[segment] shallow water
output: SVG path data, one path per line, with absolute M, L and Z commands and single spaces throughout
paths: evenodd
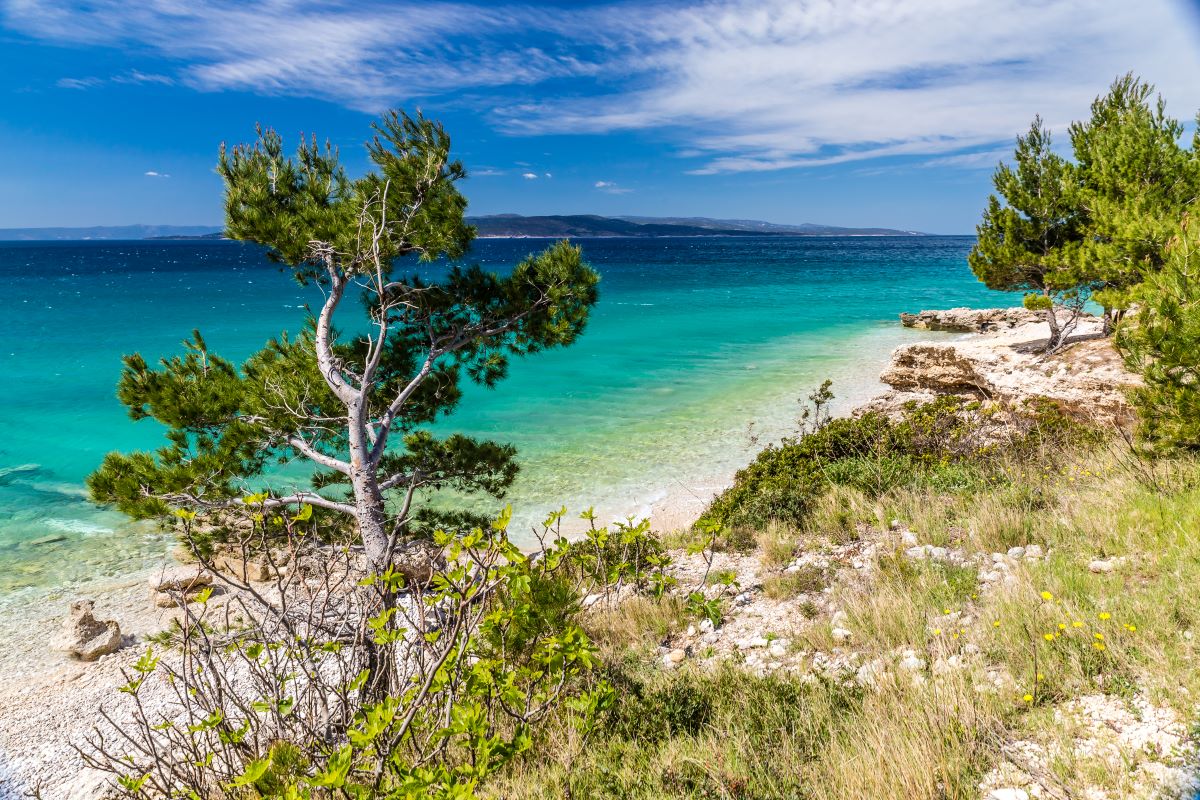
M 640 513 L 670 492 L 711 493 L 715 481 L 749 460 L 753 434 L 762 444 L 790 431 L 801 408 L 797 401 L 827 376 L 842 399 L 870 392 L 890 348 L 916 335 L 895 323 L 899 311 L 956 306 L 1012 304 L 1013 297 L 990 292 L 975 281 L 965 263 L 970 237 L 582 240 L 586 256 L 602 274 L 601 300 L 579 344 L 519 362 L 495 391 L 471 387 L 460 409 L 440 427 L 510 441 L 518 446 L 523 470 L 510 496 L 521 527 L 563 504 L 574 510 L 593 504 L 606 516 Z M 252 246 L 227 242 L 86 242 L 78 243 L 0 243 L 0 278 L 6 295 L 0 326 L 0 601 L 31 597 L 96 576 L 120 575 L 163 555 L 169 538 L 88 503 L 82 481 L 107 450 L 156 447 L 162 435 L 152 422 L 131 422 L 113 394 L 122 354 L 140 350 L 149 359 L 176 353 L 193 326 L 202 330 L 213 352 L 240 359 L 282 330 L 299 328 L 308 295 Z M 533 240 L 482 240 L 471 258 L 499 271 L 547 243 Z

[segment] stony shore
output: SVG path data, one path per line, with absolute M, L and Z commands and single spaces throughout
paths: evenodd
M 913 343 L 897 349 L 881 378 L 892 389 L 863 407 L 888 411 L 911 399 L 925 399 L 948 393 L 1013 403 L 1044 396 L 1072 414 L 1109 424 L 1124 424 L 1131 416 L 1122 391 L 1137 379 L 1125 370 L 1110 341 L 1101 337 L 1099 320 L 1085 319 L 1067 349 L 1047 358 L 1037 353 L 1046 327 L 1022 310 L 971 311 L 958 309 L 904 317 L 908 327 L 961 333 L 955 339 Z M 102 796 L 102 787 L 73 750 L 96 721 L 99 708 L 119 705 L 115 687 L 123 683 L 121 672 L 144 651 L 139 639 L 167 628 L 179 609 L 156 607 L 142 574 L 97 599 L 95 617 L 120 622 L 124 647 L 89 664 L 51 650 L 43 636 L 29 637 L 25 649 L 0 655 L 5 677 L 0 693 L 4 721 L 0 728 L 0 798 L 21 797 L 38 787 L 46 800 L 91 800 Z M 736 598 L 728 621 L 718 630 L 691 629 L 661 653 L 668 667 L 703 650 L 742 654 L 749 669 L 764 671 L 816 664 L 854 680 L 867 681 L 880 670 L 903 668 L 919 656 L 908 653 L 895 653 L 895 665 L 857 663 L 840 645 L 838 610 L 821 602 L 821 594 L 795 601 L 771 601 L 761 593 L 762 564 L 753 556 L 722 556 L 737 561 L 715 566 L 736 568 L 743 590 Z M 863 531 L 859 540 L 839 550 L 801 554 L 786 570 L 835 572 L 846 581 L 870 567 L 870 549 L 901 542 L 911 558 L 967 559 L 966 555 L 921 544 L 918 535 L 899 525 L 892 531 Z M 829 626 L 835 644 L 828 653 L 785 656 L 789 624 Z M 685 526 L 701 511 L 709 496 L 695 493 L 654 512 L 658 528 Z M 1010 566 L 1040 553 L 1001 554 L 982 572 L 1001 582 Z M 680 556 L 681 586 L 698 566 Z M 1101 713 L 1113 716 L 1100 700 L 1084 699 Z M 60 619 L 67 609 L 45 609 Z M 1122 735 L 1118 720 L 1109 725 Z M 794 603 L 811 603 L 802 612 Z

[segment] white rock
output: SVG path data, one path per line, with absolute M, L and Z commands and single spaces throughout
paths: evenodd
M 903 525 L 902 521 L 898 519 L 892 519 L 890 525 L 891 530 L 896 530 L 900 529 Z
M 94 600 L 78 600 L 71 603 L 69 617 L 63 622 L 63 630 L 58 641 L 58 648 L 83 661 L 94 661 L 105 655 L 115 652 L 121 646 L 122 636 L 119 624 L 115 621 L 99 621 L 93 616 Z
M 114 775 L 92 768 L 84 768 L 77 773 L 71 781 L 69 791 L 65 796 L 65 800 L 104 800 L 120 797 L 122 793 L 116 786 Z
M 843 643 L 848 641 L 852 638 L 852 632 L 844 628 L 836 627 L 831 630 L 832 639 L 836 642 Z
M 906 530 L 901 533 L 901 540 L 904 545 L 912 546 L 918 544 L 918 538 L 916 534 L 910 530 Z
M 988 793 L 985 800 L 1029 800 L 1029 795 L 1025 790 L 1014 787 L 1007 787 L 1003 788 L 994 789 Z
M 689 625 L 685 634 L 689 637 L 694 637 L 697 633 L 697 628 L 693 625 Z
M 770 640 L 762 636 L 755 636 L 748 643 L 748 647 L 757 649 L 767 647 L 770 645 Z
M 156 592 L 183 591 L 196 590 L 212 584 L 213 576 L 201 567 L 196 565 L 168 568 L 152 575 L 149 581 L 152 590 Z
M 936 560 L 946 560 L 949 555 L 949 550 L 944 547 L 930 547 L 928 552 L 930 557 Z
M 582 603 L 583 608 L 587 608 L 593 605 L 597 602 L 602 598 L 602 594 L 588 594 L 584 599 Z
M 771 657 L 778 659 L 784 657 L 787 651 L 785 647 L 778 643 L 776 643 L 771 645 L 768 651 Z
M 920 560 L 926 558 L 927 553 L 925 547 L 921 546 L 909 547 L 905 552 L 906 556 L 913 559 Z
M 906 670 L 915 672 L 923 670 L 926 665 L 925 660 L 915 655 L 915 652 L 904 656 L 899 662 L 899 666 Z
M 1089 562 L 1088 567 L 1089 571 L 1093 573 L 1108 573 L 1114 571 L 1117 565 L 1114 559 L 1097 559 Z
M 686 657 L 686 653 L 684 649 L 680 648 L 675 648 L 668 653 L 665 658 L 675 664 L 682 662 Z
M 1035 544 L 1030 544 L 1025 549 L 1025 556 L 1031 559 L 1042 558 L 1044 554 L 1043 548 L 1039 545 Z
M 707 632 L 713 631 L 714 627 L 713 622 L 709 619 L 706 618 L 700 622 L 699 630 Z
M 1008 558 L 1018 559 L 1022 558 L 1026 554 L 1027 550 L 1025 547 L 1016 546 L 1009 549 L 1007 552 Z

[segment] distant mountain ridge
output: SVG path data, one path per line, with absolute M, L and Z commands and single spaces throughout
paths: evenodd
M 222 226 L 185 226 L 136 224 L 123 226 L 62 227 L 28 228 L 0 228 L 0 241 L 104 240 L 136 240 L 160 238 L 189 238 L 219 236 L 224 231 Z
M 607 217 L 596 215 L 560 215 L 526 216 L 514 214 L 468 217 L 468 223 L 475 225 L 481 237 L 613 237 L 714 236 L 924 236 L 919 232 L 885 228 L 853 228 L 812 224 L 784 225 L 754 220 L 732 220 L 701 217 L 655 217 L 633 216 Z
M 780 236 L 923 236 L 928 234 L 912 231 L 874 227 L 854 228 L 807 223 L 788 225 L 741 219 L 718 219 L 703 217 L 669 217 L 577 215 L 537 215 L 499 214 L 470 217 L 466 220 L 476 227 L 480 237 L 578 238 L 601 237 L 713 237 Z M 217 226 L 138 225 L 122 226 L 15 228 L 0 228 L 0 241 L 135 240 L 190 239 L 221 239 L 224 228 Z

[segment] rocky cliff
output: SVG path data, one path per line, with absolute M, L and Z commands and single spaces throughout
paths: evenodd
M 974 332 L 954 339 L 916 343 L 898 348 L 880 379 L 894 390 L 868 407 L 889 410 L 910 399 L 929 399 L 934 395 L 953 394 L 1017 405 L 1034 398 L 1047 398 L 1071 416 L 1103 425 L 1130 425 L 1134 415 L 1127 398 L 1127 389 L 1140 384 L 1140 377 L 1126 369 L 1110 338 L 1103 337 L 1101 319 L 1089 316 L 1082 321 L 1066 347 L 1049 357 L 1041 353 L 1048 331 L 1037 315 L 1022 309 L 998 309 L 984 310 L 952 309 L 948 311 L 924 311 L 915 315 L 902 315 L 903 325 L 931 330 Z

